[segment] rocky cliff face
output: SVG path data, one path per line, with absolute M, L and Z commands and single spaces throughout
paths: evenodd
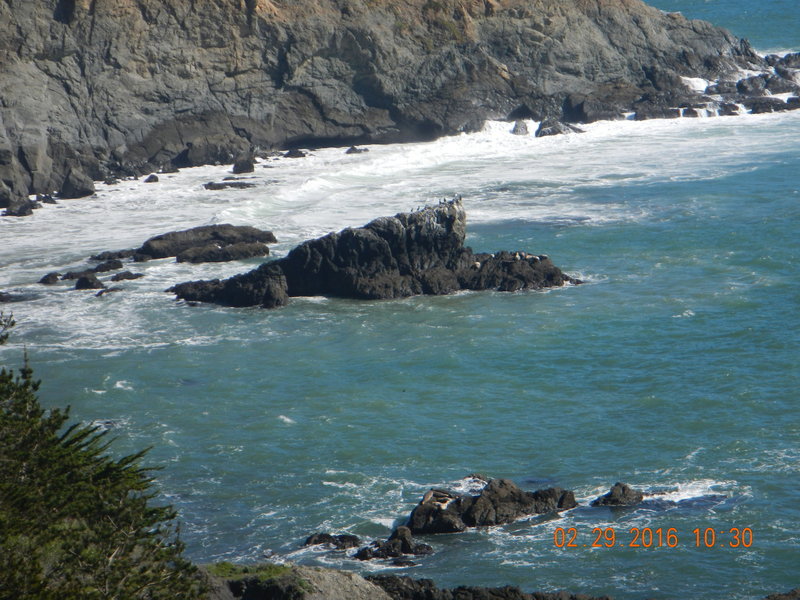
M 113 174 L 146 172 L 167 163 L 179 166 L 231 160 L 236 153 L 256 147 L 281 147 L 425 139 L 479 127 L 484 119 L 551 116 L 576 121 L 615 116 L 644 96 L 685 92 L 678 76 L 724 78 L 745 64 L 764 65 L 746 43 L 711 25 L 658 11 L 635 0 L 257 0 L 0 0 L 0 207 L 31 193 L 59 191 L 69 197 L 91 192 L 91 182 Z

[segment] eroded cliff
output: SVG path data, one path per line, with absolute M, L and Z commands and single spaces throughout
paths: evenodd
M 553 117 L 583 122 L 616 116 L 644 97 L 684 93 L 679 76 L 723 79 L 745 65 L 764 65 L 745 43 L 719 28 L 651 8 L 636 0 L 205 0 L 0 0 L 0 208 L 30 193 L 60 192 L 65 196 L 79 196 L 109 174 L 142 173 L 169 162 L 178 166 L 230 160 L 235 153 L 255 147 L 263 148 L 426 139 L 479 127 L 486 118 Z

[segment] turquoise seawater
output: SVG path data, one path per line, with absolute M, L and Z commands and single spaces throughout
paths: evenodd
M 367 155 L 345 156 L 341 149 L 320 150 L 304 161 L 275 160 L 259 164 L 254 191 L 209 193 L 199 184 L 226 175 L 225 167 L 192 169 L 153 185 L 130 182 L 102 188 L 97 198 L 46 207 L 27 220 L 0 218 L 0 289 L 35 297 L 9 306 L 19 323 L 11 344 L 0 351 L 2 364 L 19 364 L 24 346 L 43 385 L 40 396 L 47 406 L 72 405 L 72 417 L 109 427 L 119 454 L 149 446 L 164 499 L 178 507 L 189 556 L 197 561 L 274 559 L 431 578 L 441 585 L 518 585 L 526 590 L 567 590 L 623 598 L 757 598 L 798 587 L 800 432 L 797 398 L 800 381 L 800 235 L 800 113 L 747 117 L 597 124 L 582 135 L 538 140 L 509 135 L 507 124 L 490 124 L 484 132 L 424 144 L 372 147 Z M 187 307 L 162 291 L 174 282 L 233 274 L 253 264 L 189 266 L 162 260 L 133 267 L 146 275 L 104 298 L 35 284 L 45 272 L 79 266 L 92 251 L 136 246 L 152 234 L 208 223 L 231 222 L 273 229 L 280 240 L 273 253 L 280 257 L 298 241 L 461 193 L 469 217 L 468 242 L 477 251 L 508 249 L 544 253 L 587 284 L 541 293 L 472 293 L 381 302 L 298 299 L 282 310 Z M 574 490 L 582 506 L 571 511 L 456 535 L 426 537 L 436 553 L 407 568 L 355 561 L 341 553 L 299 547 L 311 532 L 355 533 L 366 540 L 387 537 L 431 486 L 469 489 L 465 476 L 475 472 L 512 479 L 528 490 L 556 485 Z M 724 23 L 762 49 L 796 46 L 798 7 L 785 3 L 659 2 L 658 7 Z M 617 481 L 625 481 L 658 499 L 635 510 L 612 511 L 587 504 Z M 632 528 L 661 530 L 664 544 L 632 548 Z M 592 548 L 595 528 L 616 533 L 616 546 Z M 577 547 L 556 547 L 556 528 L 575 529 Z M 717 532 L 714 547 L 696 546 L 694 530 Z M 780 14 L 766 24 L 748 16 L 771 7 Z M 736 548 L 732 528 L 753 532 Z M 678 536 L 673 548 L 666 545 L 669 529 Z

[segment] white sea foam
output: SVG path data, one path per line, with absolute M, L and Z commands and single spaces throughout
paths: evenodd
M 11 343 L 33 343 L 42 348 L 92 348 L 116 351 L 131 347 L 158 348 L 173 344 L 202 346 L 215 343 L 219 335 L 201 335 L 166 323 L 174 302 L 163 290 L 181 281 L 227 277 L 247 269 L 258 262 L 195 265 L 179 264 L 170 259 L 125 265 L 146 277 L 117 284 L 123 291 L 96 298 L 93 292 L 72 292 L 69 281 L 50 287 L 35 283 L 48 271 L 65 271 L 86 265 L 88 256 L 99 251 L 136 247 L 153 234 L 222 221 L 272 229 L 279 240 L 271 254 L 283 257 L 297 242 L 349 226 L 359 226 L 379 216 L 404 211 L 462 193 L 470 225 L 515 221 L 558 227 L 588 227 L 607 224 L 645 221 L 655 216 L 646 202 L 628 202 L 620 192 L 661 181 L 706 180 L 726 176 L 797 142 L 789 125 L 800 119 L 798 112 L 730 118 L 600 122 L 586 125 L 584 134 L 540 138 L 511 135 L 509 122 L 488 122 L 482 131 L 422 143 L 368 147 L 369 153 L 347 156 L 341 148 L 318 149 L 305 159 L 280 159 L 261 162 L 253 175 L 257 188 L 211 192 L 201 184 L 227 176 L 229 167 L 197 167 L 162 177 L 158 184 L 144 184 L 141 180 L 99 185 L 96 197 L 46 206 L 25 219 L 0 217 L 3 241 L 0 251 L 0 287 L 36 297 L 15 309 L 20 332 Z

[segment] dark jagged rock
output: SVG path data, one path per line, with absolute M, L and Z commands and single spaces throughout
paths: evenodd
M 354 557 L 359 560 L 365 560 L 399 558 L 405 555 L 412 555 L 416 556 L 432 554 L 433 550 L 429 545 L 414 542 L 411 531 L 407 526 L 400 526 L 394 530 L 388 539 L 384 542 L 374 542 L 370 545 L 362 548 L 356 553 Z
M 77 290 L 104 289 L 106 286 L 101 282 L 98 279 L 94 274 L 89 273 L 78 277 L 74 289 Z
M 158 176 L 154 174 L 150 174 L 144 181 L 144 183 L 154 183 L 159 182 L 159 178 Z
M 516 120 L 512 129 L 511 132 L 514 135 L 518 135 L 522 136 L 529 135 L 527 124 L 522 120 Z
M 59 191 L 59 197 L 69 199 L 88 197 L 95 193 L 95 188 L 93 179 L 78 169 L 72 168 L 69 172 Z
M 476 254 L 463 245 L 466 231 L 466 215 L 459 199 L 415 212 L 379 218 L 360 228 L 351 228 L 300 244 L 284 258 L 264 265 L 250 272 L 224 281 L 192 282 L 177 285 L 170 290 L 185 300 L 211 302 L 232 306 L 260 305 L 266 307 L 282 306 L 293 296 L 323 296 L 362 299 L 390 299 L 422 294 L 442 295 L 461 290 L 486 290 L 513 291 L 561 286 L 569 282 L 580 283 L 561 272 L 545 255 L 536 256 L 525 252 L 486 254 Z
M 369 152 L 369 148 L 361 148 L 354 146 L 350 146 L 345 152 L 345 154 L 357 154 Z
M 412 512 L 408 522 L 408 527 L 413 534 L 453 533 L 462 531 L 469 527 L 491 526 L 509 523 L 523 516 L 570 509 L 577 506 L 573 492 L 559 488 L 551 488 L 534 492 L 523 491 L 511 481 L 506 479 L 491 479 L 477 496 L 450 493 L 444 490 L 433 489 L 428 492 Z
M 216 244 L 210 244 L 203 246 L 193 247 L 178 254 L 176 258 L 177 262 L 201 263 L 206 262 L 223 262 L 250 258 L 267 256 L 270 250 L 266 244 L 259 242 L 241 242 L 223 246 Z
M 41 206 L 36 202 L 25 199 L 24 200 L 11 202 L 3 212 L 3 216 L 23 217 L 32 215 L 34 210 Z
M 308 537 L 303 544 L 304 546 L 319 545 L 330 545 L 337 549 L 342 550 L 350 548 L 355 548 L 359 546 L 361 542 L 357 536 L 348 534 L 342 534 L 334 535 L 326 533 L 315 533 Z
M 120 260 L 116 259 L 110 259 L 94 267 L 92 270 L 95 273 L 102 273 L 121 269 L 123 268 L 123 264 Z
M 235 226 L 227 224 L 205 226 L 159 235 L 149 239 L 135 252 L 136 257 L 148 257 L 154 259 L 176 256 L 193 248 L 204 247 L 214 244 L 221 247 L 244 243 L 275 243 L 276 239 L 272 232 L 261 230 L 248 226 Z
M 508 586 L 492 588 L 469 586 L 460 586 L 452 589 L 438 588 L 431 579 L 422 579 L 416 580 L 406 576 L 388 575 L 368 575 L 365 579 L 385 590 L 393 600 L 612 600 L 607 597 L 593 597 L 582 594 L 573 594 L 566 592 L 542 592 L 526 593 L 514 586 Z
M 106 251 L 91 256 L 89 260 L 98 261 L 120 260 L 133 257 L 136 252 L 136 249 L 127 249 L 129 250 L 111 251 Z
M 642 492 L 634 489 L 623 483 L 617 482 L 612 487 L 608 493 L 599 497 L 591 502 L 591 506 L 632 506 L 641 503 L 644 497 Z
M 722 81 L 708 86 L 705 91 L 706 94 L 717 95 L 724 94 L 728 95 L 733 94 L 737 94 L 738 92 L 737 82 L 731 81 Z
M 130 271 L 124 271 L 119 273 L 118 273 L 111 277 L 111 281 L 116 282 L 126 280 L 133 280 L 138 279 L 145 276 L 141 273 L 134 273 Z
M 540 124 L 535 134 L 536 137 L 541 137 L 559 135 L 573 133 L 583 133 L 583 130 L 573 125 L 554 119 L 545 119 Z
M 651 103 L 644 103 L 637 106 L 634 116 L 634 120 L 667 119 L 672 119 L 681 117 L 680 109 L 667 105 Z
M 92 268 L 89 268 L 78 271 L 71 271 L 65 274 L 62 278 L 64 280 L 74 280 L 89 276 L 98 273 L 103 273 L 124 268 L 123 267 L 123 263 L 117 259 L 110 259 Z M 49 274 L 45 277 L 48 277 L 53 274 Z
M 718 108 L 718 114 L 721 116 L 736 116 L 740 114 L 740 109 L 737 104 L 729 103 L 721 103 Z
M 737 84 L 737 90 L 740 94 L 747 95 L 756 95 L 760 96 L 763 95 L 767 87 L 768 76 L 764 73 L 759 75 L 739 80 Z
M 297 149 L 292 149 L 283 154 L 283 157 L 288 158 L 302 158 L 307 156 L 307 153 L 301 150 Z
M 59 281 L 61 274 L 57 272 L 52 272 L 47 274 L 40 279 L 38 283 L 46 285 L 53 285 Z
M 76 280 L 81 278 L 90 276 L 94 275 L 93 269 L 85 269 L 80 271 L 70 271 L 62 276 L 62 280 Z
M 256 187 L 256 183 L 230 180 L 232 181 L 214 182 L 209 182 L 204 184 L 203 187 L 208 190 L 217 191 L 228 189 L 244 189 Z
M 176 294 L 181 299 L 191 302 L 214 302 L 234 307 L 261 306 L 265 308 L 275 308 L 286 305 L 288 301 L 287 284 L 285 275 L 276 261 L 264 264 L 250 272 L 232 277 L 223 281 L 217 280 L 188 282 L 176 285 L 166 291 Z
M 775 112 L 780 112 L 796 108 L 779 98 L 769 97 L 757 97 L 753 98 L 745 98 L 742 103 L 753 114 L 759 114 Z
M 238 157 L 234 163 L 232 167 L 232 171 L 234 174 L 251 173 L 254 171 L 255 167 L 254 157 L 250 154 L 243 154 Z

